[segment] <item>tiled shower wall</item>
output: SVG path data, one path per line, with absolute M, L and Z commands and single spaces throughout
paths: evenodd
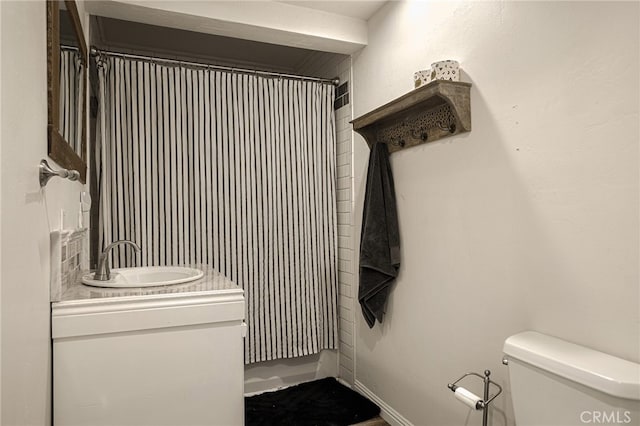
M 338 218 L 339 288 L 340 344 L 339 355 L 339 377 L 353 385 L 355 375 L 354 362 L 354 318 L 356 305 L 354 301 L 357 295 L 354 257 L 356 252 L 354 247 L 353 208 L 352 136 L 351 124 L 352 112 L 350 100 L 351 72 L 351 58 L 347 58 L 338 64 L 337 69 L 341 84 L 347 84 L 346 92 L 342 89 L 339 103 L 335 113 L 336 125 L 337 159 L 337 208 Z
M 357 305 L 357 277 L 355 269 L 354 218 L 352 154 L 353 155 L 351 121 L 352 117 L 351 94 L 351 57 L 332 54 L 319 54 L 299 69 L 299 74 L 330 78 L 339 77 L 340 85 L 336 91 L 335 111 L 337 154 L 337 196 L 339 272 L 339 328 L 340 338 L 338 360 L 339 364 L 338 377 L 350 384 L 354 384 L 355 370 L 354 358 L 355 354 L 354 324 Z

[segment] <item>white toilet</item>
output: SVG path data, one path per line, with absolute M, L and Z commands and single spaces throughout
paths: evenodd
M 640 365 L 632 362 L 533 331 L 529 331 L 510 336 L 504 343 L 505 362 L 509 369 L 511 392 L 516 424 L 520 426 L 626 425 L 640 425 Z

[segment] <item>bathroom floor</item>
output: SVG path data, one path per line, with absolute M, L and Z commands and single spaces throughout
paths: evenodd
M 245 425 L 250 426 L 272 426 L 281 425 L 312 426 L 336 426 L 343 425 L 380 426 L 388 424 L 379 417 L 380 408 L 368 399 L 341 384 L 334 378 L 326 378 L 271 392 L 245 398 Z

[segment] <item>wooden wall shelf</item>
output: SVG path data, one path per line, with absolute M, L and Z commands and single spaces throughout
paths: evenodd
M 418 88 L 352 121 L 353 129 L 364 137 L 370 148 L 376 141 L 388 144 L 389 152 L 393 152 L 406 148 L 471 130 L 470 83 L 437 80 Z

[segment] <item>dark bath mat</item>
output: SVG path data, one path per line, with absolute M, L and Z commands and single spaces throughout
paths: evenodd
M 305 383 L 277 391 L 265 393 L 245 398 L 245 426 L 278 426 L 282 425 L 309 426 L 345 426 L 365 421 L 379 415 L 380 409 L 376 404 L 352 390 L 342 385 L 334 378 L 327 378 Z

